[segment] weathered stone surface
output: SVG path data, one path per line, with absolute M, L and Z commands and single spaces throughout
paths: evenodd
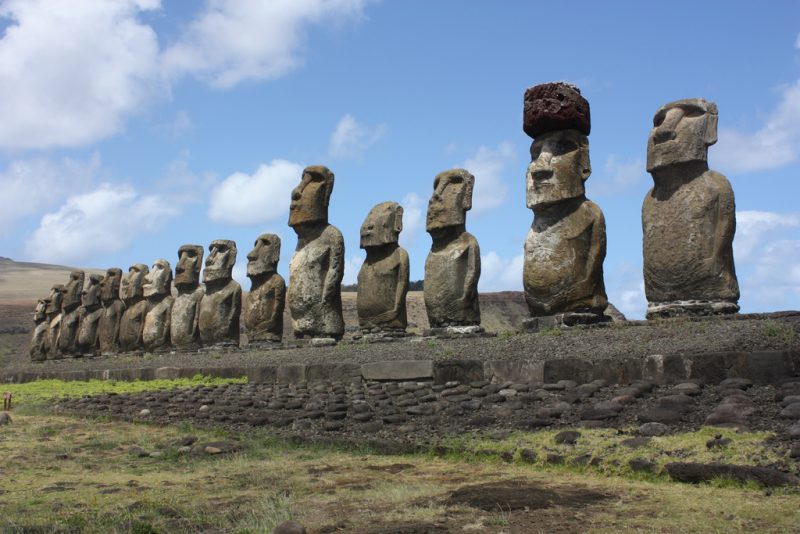
M 307 530 L 303 525 L 294 521 L 287 521 L 278 525 L 272 530 L 271 534 L 306 534 Z
M 58 347 L 58 340 L 61 326 L 62 312 L 62 304 L 65 291 L 65 287 L 59 283 L 52 286 L 46 309 L 46 321 L 48 325 L 46 337 L 47 337 L 47 359 L 54 359 L 60 358 Z
M 31 341 L 29 347 L 29 354 L 32 361 L 42 361 L 46 359 L 47 351 L 47 333 L 49 325 L 47 319 L 46 311 L 49 299 L 39 299 L 33 314 L 34 326 L 32 333 Z
M 433 362 L 430 360 L 395 360 L 391 361 L 375 362 L 362 364 L 361 369 L 362 377 L 366 380 L 403 380 L 428 379 L 433 377 Z
M 289 224 L 297 234 L 298 242 L 290 264 L 290 280 L 287 295 L 287 302 L 291 313 L 294 335 L 299 338 L 330 337 L 340 340 L 344 333 L 341 297 L 341 282 L 344 272 L 344 241 L 340 231 L 328 223 L 328 207 L 334 184 L 334 175 L 328 168 L 321 166 L 311 166 L 304 169 L 301 183 L 293 190 L 290 207 Z
M 426 259 L 424 297 L 428 317 L 431 327 L 474 325 L 480 324 L 480 312 L 477 287 L 481 269 L 478 241 L 465 230 L 466 212 L 472 208 L 472 194 L 474 186 L 474 176 L 464 169 L 453 169 L 438 174 L 434 181 L 434 191 L 428 205 L 426 229 L 432 238 L 432 248 Z
M 84 271 L 74 271 L 70 273 L 70 279 L 65 288 L 64 297 L 62 303 L 62 315 L 58 340 L 58 352 L 62 355 L 75 355 L 77 351 L 77 342 L 80 319 L 80 315 L 81 295 L 84 287 L 85 275 Z
M 556 82 L 537 85 L 527 89 L 524 96 L 523 117 L 523 129 L 530 137 L 534 138 L 546 132 L 569 129 L 576 130 L 585 135 L 589 135 L 591 123 L 589 103 L 581 94 L 579 89 L 571 84 L 563 82 Z
M 232 277 L 232 272 L 236 259 L 237 252 L 236 243 L 230 240 L 214 240 L 209 246 L 209 255 L 206 260 L 203 275 L 205 287 L 205 293 L 201 299 L 199 319 L 199 333 L 203 345 L 227 345 L 238 346 L 240 335 L 240 319 L 242 303 L 242 293 L 240 285 Z
M 358 280 L 357 309 L 360 327 L 364 330 L 374 331 L 374 329 L 394 331 L 405 331 L 407 324 L 406 299 L 409 281 L 409 258 L 406 250 L 398 245 L 399 234 L 402 230 L 403 209 L 397 202 L 383 202 L 373 207 L 360 228 L 360 245 L 366 252 L 366 258 L 359 271 Z
M 742 482 L 754 481 L 764 486 L 797 486 L 800 482 L 796 476 L 776 470 L 771 468 L 728 464 L 705 464 L 676 462 L 666 464 L 664 468 L 673 480 L 692 483 L 706 482 L 715 478 L 724 477 L 732 478 Z
M 281 242 L 280 237 L 274 234 L 262 234 L 256 240 L 253 249 L 248 253 L 247 276 L 251 279 L 252 285 L 244 304 L 244 320 L 249 342 L 281 342 L 283 333 L 283 321 L 286 291 L 286 285 L 284 280 L 277 272 L 277 266 L 280 256 Z
M 585 197 L 584 183 L 591 174 L 588 137 L 589 123 L 588 104 L 577 89 L 567 84 L 544 84 L 529 89 L 525 96 L 525 123 L 537 124 L 535 129 L 527 132 L 535 138 L 531 146 L 531 160 L 526 177 L 526 204 L 534 213 L 534 220 L 526 238 L 524 247 L 523 286 L 531 316 L 546 316 L 567 312 L 588 313 L 602 316 L 608 304 L 604 284 L 602 267 L 606 252 L 605 218 L 599 207 Z
M 561 380 L 571 380 L 583 383 L 590 382 L 593 378 L 594 365 L 588 361 L 575 358 L 564 358 L 564 359 L 545 360 L 543 370 L 543 381 L 546 383 L 555 383 Z
M 145 277 L 143 284 L 143 293 L 147 301 L 148 310 L 145 316 L 142 337 L 144 348 L 149 351 L 160 351 L 167 350 L 170 346 L 170 327 L 172 308 L 174 300 L 171 293 L 172 289 L 172 273 L 171 266 L 166 259 L 157 259 L 151 269 Z
M 170 321 L 170 337 L 172 346 L 180 350 L 189 350 L 198 348 L 200 344 L 199 324 L 200 304 L 206 288 L 200 284 L 200 272 L 203 264 L 204 250 L 201 245 L 185 244 L 178 249 L 178 262 L 176 266 L 174 283 L 178 293 L 173 302 Z
M 484 362 L 477 360 L 445 360 L 434 362 L 433 378 L 435 384 L 443 384 L 453 381 L 462 382 L 466 383 L 475 380 L 479 380 L 484 378 Z
M 103 276 L 92 274 L 89 278 L 87 286 L 82 292 L 81 305 L 79 313 L 79 326 L 76 344 L 78 353 L 86 355 L 92 355 L 99 351 L 98 340 L 98 331 L 101 319 L 103 315 L 103 310 L 100 299 L 100 293 Z
M 685 99 L 664 105 L 656 112 L 648 143 L 647 171 L 653 176 L 654 186 L 645 198 L 642 209 L 645 291 L 648 302 L 647 318 L 683 315 L 706 315 L 738 312 L 739 291 L 734 266 L 732 245 L 735 229 L 735 202 L 731 185 L 723 175 L 709 169 L 707 158 L 708 147 L 716 142 L 718 114 L 716 104 L 702 99 Z
M 142 263 L 130 266 L 128 275 L 122 279 L 120 293 L 125 304 L 125 309 L 120 321 L 119 338 L 120 350 L 125 351 L 139 350 L 143 348 L 142 334 L 147 307 L 147 303 L 143 296 L 143 286 L 144 278 L 149 271 L 148 267 Z
M 484 373 L 487 378 L 493 377 L 500 381 L 535 382 L 544 382 L 544 363 L 524 360 L 490 360 L 485 362 L 484 367 Z
M 119 343 L 119 333 L 120 323 L 126 306 L 120 296 L 120 289 L 122 278 L 122 270 L 118 268 L 108 268 L 101 283 L 100 296 L 103 308 L 103 312 L 100 318 L 97 333 L 99 350 L 102 355 L 115 354 L 120 350 Z

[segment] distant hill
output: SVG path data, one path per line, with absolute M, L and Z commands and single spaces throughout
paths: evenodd
M 85 269 L 66 266 L 26 262 L 17 262 L 5 257 L 0 257 L 0 301 L 33 301 L 48 296 L 52 285 L 59 283 L 66 284 L 69 279 L 69 273 L 77 269 L 82 269 L 88 273 L 105 274 L 103 269 Z

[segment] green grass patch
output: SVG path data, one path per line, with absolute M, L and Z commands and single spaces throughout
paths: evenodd
M 0 385 L 0 392 L 11 392 L 13 396 L 13 405 L 15 410 L 20 407 L 41 404 L 56 399 L 68 397 L 80 397 L 86 395 L 94 395 L 112 392 L 117 393 L 134 393 L 157 390 L 191 388 L 197 386 L 212 386 L 235 383 L 246 383 L 248 378 L 222 378 L 197 375 L 191 378 L 165 379 L 142 381 L 107 381 L 101 380 L 79 381 L 64 381 L 52 379 L 42 380 L 19 384 L 8 384 Z

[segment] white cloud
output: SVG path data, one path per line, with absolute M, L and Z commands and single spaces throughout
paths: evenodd
M 158 44 L 156 34 L 150 26 L 141 23 L 138 18 L 141 13 L 159 8 L 159 1 L 134 0 L 65 2 L 46 0 L 10 0 L 0 4 L 0 16 L 10 21 L 0 42 L 0 146 L 11 148 L 71 147 L 89 144 L 122 130 L 125 120 L 153 95 L 158 85 Z
M 302 164 L 276 159 L 267 164 L 261 164 L 252 176 L 238 171 L 213 188 L 208 214 L 212 221 L 246 225 L 276 220 L 283 215 L 288 213 L 292 189 L 299 183 L 303 168 Z
M 603 172 L 598 176 L 594 175 L 587 180 L 587 188 L 592 195 L 605 195 L 616 194 L 624 192 L 634 188 L 646 180 L 647 172 L 646 174 L 645 165 L 642 159 L 636 159 L 625 162 L 618 161 L 616 156 L 612 154 L 608 156 L 603 168 Z
M 773 212 L 755 211 L 736 211 L 736 230 L 734 243 L 735 257 L 737 261 L 746 262 L 752 258 L 754 250 L 763 245 L 765 238 L 781 229 L 790 228 L 800 226 L 800 216 L 796 214 L 782 214 Z
M 509 258 L 502 257 L 493 251 L 481 255 L 481 276 L 479 280 L 479 292 L 506 291 L 522 291 L 522 274 L 524 257 L 522 254 Z
M 754 266 L 752 273 L 740 280 L 742 299 L 746 311 L 773 311 L 789 309 L 798 309 L 800 305 L 800 240 L 792 239 L 781 239 L 765 243 L 751 259 Z
M 360 18 L 368 0 L 210 0 L 203 11 L 189 24 L 183 36 L 163 53 L 163 64 L 166 72 L 173 77 L 191 75 L 206 81 L 216 88 L 230 88 L 245 80 L 265 80 L 278 78 L 302 63 L 302 51 L 305 44 L 308 27 L 316 24 L 323 25 Z
M 508 188 L 502 176 L 506 166 L 514 161 L 514 152 L 513 145 L 508 142 L 502 142 L 495 150 L 485 146 L 480 146 L 475 155 L 465 161 L 463 167 L 475 176 L 475 185 L 473 195 L 473 212 L 482 213 L 500 206 L 504 201 Z
M 644 289 L 643 269 L 641 264 L 633 264 L 622 262 L 605 272 L 605 281 L 608 299 L 627 319 L 644 319 L 647 306 L 647 302 Z
M 168 164 L 164 174 L 157 186 L 158 191 L 170 197 L 173 202 L 181 204 L 200 202 L 205 196 L 209 188 L 214 184 L 215 178 L 214 174 L 210 172 L 205 172 L 198 175 L 191 168 L 189 164 L 191 151 L 184 149 Z
M 349 285 L 357 283 L 358 274 L 365 258 L 361 255 L 354 255 L 349 258 L 345 258 L 344 275 L 342 283 Z
M 178 208 L 158 195 L 141 196 L 129 185 L 104 183 L 92 192 L 69 197 L 58 211 L 44 215 L 38 228 L 26 242 L 26 254 L 35 261 L 71 264 L 80 264 L 100 254 L 123 250 L 128 247 L 138 235 L 155 232 L 163 228 L 165 221 L 178 214 Z
M 194 125 L 190 115 L 184 110 L 179 110 L 170 121 L 161 124 L 160 127 L 161 131 L 168 137 L 172 139 L 178 139 L 184 136 L 193 130 Z
M 725 172 L 742 173 L 764 170 L 781 167 L 796 161 L 800 150 L 800 80 L 783 88 L 781 92 L 781 99 L 776 109 L 766 116 L 763 126 L 752 134 L 726 128 L 720 128 L 718 147 L 710 149 L 710 157 L 716 163 L 711 166 L 717 166 Z
M 16 160 L 9 164 L 8 168 L 0 173 L 0 197 L 4 205 L 0 212 L 0 236 L 7 235 L 13 230 L 16 220 L 36 214 L 55 205 L 69 194 L 79 192 L 89 185 L 100 166 L 100 157 L 95 153 L 89 161 L 82 161 L 65 158 L 57 162 L 46 159 Z
M 408 193 L 400 204 L 403 208 L 403 229 L 400 235 L 400 243 L 403 247 L 408 248 L 413 244 L 421 231 L 424 227 L 426 204 L 422 198 L 415 193 Z
M 340 120 L 331 136 L 329 147 L 329 154 L 334 157 L 351 158 L 355 158 L 360 156 L 381 138 L 385 132 L 386 128 L 385 123 L 374 127 L 370 127 L 360 124 L 350 114 L 346 114 Z

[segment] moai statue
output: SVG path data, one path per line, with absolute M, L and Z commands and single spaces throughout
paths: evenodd
M 122 278 L 122 270 L 118 268 L 108 268 L 101 283 L 100 294 L 103 311 L 99 324 L 97 332 L 100 355 L 109 355 L 118 353 L 120 349 L 119 340 L 120 323 L 126 306 L 120 296 L 120 289 Z
M 60 332 L 62 316 L 62 305 L 64 294 L 66 290 L 64 285 L 60 284 L 56 284 L 52 286 L 50 295 L 46 309 L 46 313 L 48 326 L 47 331 L 47 339 L 48 359 L 58 359 L 61 357 L 58 351 L 58 341 Z
M 119 334 L 120 350 L 124 352 L 137 351 L 144 349 L 142 337 L 145 316 L 147 311 L 148 304 L 143 295 L 143 286 L 144 278 L 150 270 L 145 264 L 135 264 L 129 267 L 128 275 L 122 279 L 120 292 L 125 304 L 125 309 L 120 321 Z
M 341 339 L 344 333 L 341 296 L 341 283 L 344 272 L 344 241 L 340 231 L 328 223 L 328 206 L 334 183 L 334 174 L 324 166 L 305 167 L 300 184 L 293 190 L 290 207 L 289 224 L 298 235 L 298 243 L 290 264 L 290 281 L 288 289 L 287 300 L 292 319 L 295 338 L 326 338 Z
M 478 287 L 481 268 L 479 247 L 476 238 L 465 230 L 466 212 L 472 208 L 472 195 L 475 177 L 464 169 L 453 169 L 438 174 L 434 181 L 434 191 L 428 205 L 426 228 L 432 239 L 432 247 L 425 263 L 424 300 L 430 325 L 433 329 L 446 328 L 452 331 L 481 332 Z
M 99 351 L 98 339 L 98 335 L 100 323 L 104 311 L 102 307 L 100 297 L 101 285 L 104 277 L 96 274 L 91 274 L 86 287 L 82 293 L 82 302 L 80 310 L 80 323 L 77 340 L 77 346 L 78 352 L 82 355 L 94 355 Z
M 645 292 L 648 302 L 647 318 L 693 315 L 725 314 L 738 312 L 739 287 L 735 272 L 732 245 L 735 229 L 735 206 L 733 190 L 725 176 L 709 169 L 707 159 L 708 147 L 717 141 L 718 110 L 715 104 L 702 99 L 684 99 L 664 105 L 655 114 L 653 128 L 648 139 L 647 170 L 653 177 L 654 185 L 645 198 L 642 209 L 644 271 Z
M 46 359 L 47 351 L 47 339 L 48 325 L 46 311 L 50 299 L 38 299 L 33 318 L 35 324 L 32 335 L 29 351 L 32 361 L 42 361 Z
M 172 286 L 172 271 L 170 263 L 164 259 L 158 259 L 144 278 L 143 285 L 143 293 L 147 303 L 147 310 L 143 324 L 142 339 L 144 347 L 148 352 L 162 352 L 170 349 L 170 326 L 171 316 L 174 299 L 171 294 Z
M 286 286 L 285 282 L 281 275 L 277 273 L 277 265 L 279 261 L 281 244 L 280 237 L 274 234 L 262 234 L 256 239 L 253 250 L 248 253 L 247 275 L 252 283 L 250 291 L 245 299 L 244 316 L 249 345 L 253 347 L 281 342 L 283 331 L 283 320 L 285 304 Z
M 607 321 L 607 317 L 603 314 L 608 304 L 603 277 L 603 263 L 606 253 L 606 236 L 604 216 L 599 206 L 586 198 L 584 184 L 591 173 L 589 153 L 590 112 L 588 103 L 575 86 L 561 82 L 536 85 L 526 90 L 524 98 L 523 129 L 533 140 L 530 150 L 531 160 L 526 176 L 526 205 L 535 215 L 524 245 L 523 286 L 530 314 L 533 318 L 555 316 L 554 324 L 569 325 Z M 539 319 L 528 320 L 528 325 L 541 325 Z
M 364 334 L 404 335 L 407 325 L 406 298 L 409 282 L 409 259 L 406 250 L 398 245 L 399 234 L 402 230 L 403 209 L 397 202 L 383 202 L 372 208 L 360 229 L 360 247 L 366 250 L 366 258 L 358 274 L 357 308 L 360 328 Z
M 240 338 L 240 319 L 242 303 L 242 293 L 240 285 L 232 277 L 232 272 L 236 259 L 237 252 L 236 243 L 230 240 L 213 240 L 209 247 L 209 255 L 205 263 L 205 269 L 203 273 L 203 279 L 205 286 L 205 293 L 201 299 L 199 318 L 199 333 L 203 346 L 228 347 L 238 347 Z
M 200 347 L 199 324 L 199 317 L 200 303 L 205 291 L 204 286 L 200 284 L 200 274 L 203 263 L 204 250 L 202 246 L 187 244 L 181 246 L 178 251 L 178 262 L 176 266 L 174 283 L 178 293 L 174 300 L 172 307 L 170 326 L 170 334 L 172 346 L 179 350 L 194 350 Z
M 69 281 L 66 288 L 62 305 L 62 317 L 58 343 L 58 352 L 63 356 L 75 356 L 77 353 L 77 342 L 79 329 L 81 297 L 85 279 L 85 272 L 78 270 L 71 272 Z

